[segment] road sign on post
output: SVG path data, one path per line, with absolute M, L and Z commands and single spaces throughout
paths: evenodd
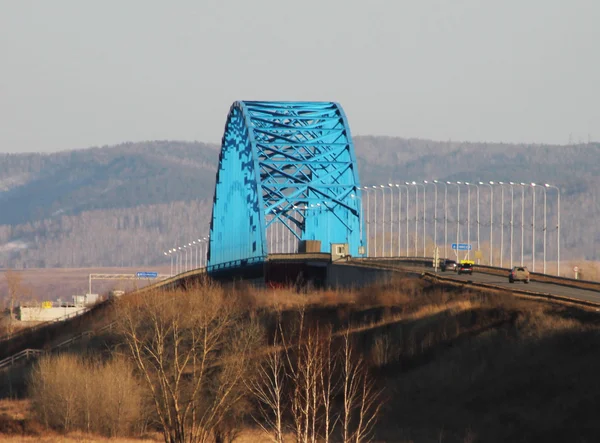
M 452 242 L 451 246 L 453 250 L 464 251 L 470 251 L 472 250 L 472 246 L 471 244 L 457 243 L 459 244 L 453 243 Z
M 158 274 L 157 272 L 137 272 L 136 275 L 137 278 L 157 278 Z

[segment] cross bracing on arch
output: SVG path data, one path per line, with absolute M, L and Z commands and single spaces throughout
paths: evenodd
M 322 251 L 328 251 L 331 243 L 348 243 L 352 254 L 357 256 L 359 246 L 363 245 L 360 187 L 353 145 L 347 121 L 341 106 L 331 102 L 268 102 L 247 101 L 233 103 L 229 114 L 223 138 L 214 202 L 211 229 L 210 262 L 220 263 L 246 257 L 264 256 L 270 253 L 267 235 L 274 229 L 283 229 L 283 235 L 296 240 L 320 240 Z

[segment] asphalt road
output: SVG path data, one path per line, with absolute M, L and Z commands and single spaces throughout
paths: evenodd
M 510 290 L 515 289 L 530 291 L 561 296 L 599 303 L 600 303 L 600 292 L 591 290 L 581 289 L 549 283 L 536 282 L 532 281 L 528 284 L 521 282 L 516 282 L 512 284 L 508 282 L 508 272 L 506 276 L 487 274 L 475 271 L 472 275 L 464 274 L 459 275 L 455 272 L 451 271 L 442 272 L 438 270 L 438 275 L 458 280 L 484 283 L 504 287 Z M 417 267 L 403 267 L 404 268 L 433 272 L 433 268 Z

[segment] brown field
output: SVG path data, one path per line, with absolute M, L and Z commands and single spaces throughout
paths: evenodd
M 308 321 L 331 325 L 338 331 L 349 323 L 361 354 L 368 363 L 376 383 L 385 393 L 376 431 L 376 442 L 489 442 L 526 441 L 562 442 L 567 441 L 600 441 L 600 425 L 597 420 L 597 411 L 600 406 L 600 359 L 596 350 L 600 347 L 600 317 L 598 313 L 555 304 L 515 299 L 508 293 L 475 292 L 437 285 L 415 278 L 406 278 L 349 291 L 320 291 L 304 294 L 285 289 L 259 290 L 242 284 L 236 291 L 241 303 L 264 316 L 265 326 L 270 324 L 268 318 L 276 311 L 289 320 L 303 307 Z M 32 432 L 19 433 L 17 428 L 6 441 L 25 441 L 104 442 L 110 439 L 75 433 L 65 435 L 44 429 L 38 424 L 32 423 Z M 13 422 L 27 419 L 27 401 L 17 400 L 12 407 L 10 401 L 0 402 L 0 416 L 11 416 Z M 254 429 L 249 419 L 248 426 L 235 441 L 245 443 L 269 441 Z M 146 436 L 141 439 L 115 439 L 110 441 L 160 441 L 160 436 Z M 94 349 L 91 343 L 71 351 L 91 353 Z M 114 337 L 108 337 L 106 342 L 99 341 L 96 346 L 104 351 Z
M 163 267 L 95 268 L 48 268 L 15 270 L 22 278 L 22 284 L 25 301 L 30 299 L 39 301 L 46 300 L 54 301 L 58 298 L 65 300 L 71 300 L 72 295 L 84 294 L 88 292 L 89 282 L 89 274 L 133 274 L 139 271 L 151 271 L 166 275 L 171 271 L 169 266 Z M 113 289 L 129 290 L 149 284 L 147 280 L 136 280 L 132 281 L 122 280 L 92 280 L 92 293 L 104 294 Z M 0 268 L 0 300 L 7 292 L 7 284 L 5 276 L 6 270 Z

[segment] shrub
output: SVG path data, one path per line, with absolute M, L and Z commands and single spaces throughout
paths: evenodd
M 140 419 L 142 392 L 129 364 L 121 358 L 114 358 L 106 362 L 65 354 L 55 356 L 42 357 L 32 371 L 28 384 L 28 388 L 34 412 L 41 422 L 54 429 L 67 432 L 75 429 L 104 435 L 112 437 L 133 434 Z

